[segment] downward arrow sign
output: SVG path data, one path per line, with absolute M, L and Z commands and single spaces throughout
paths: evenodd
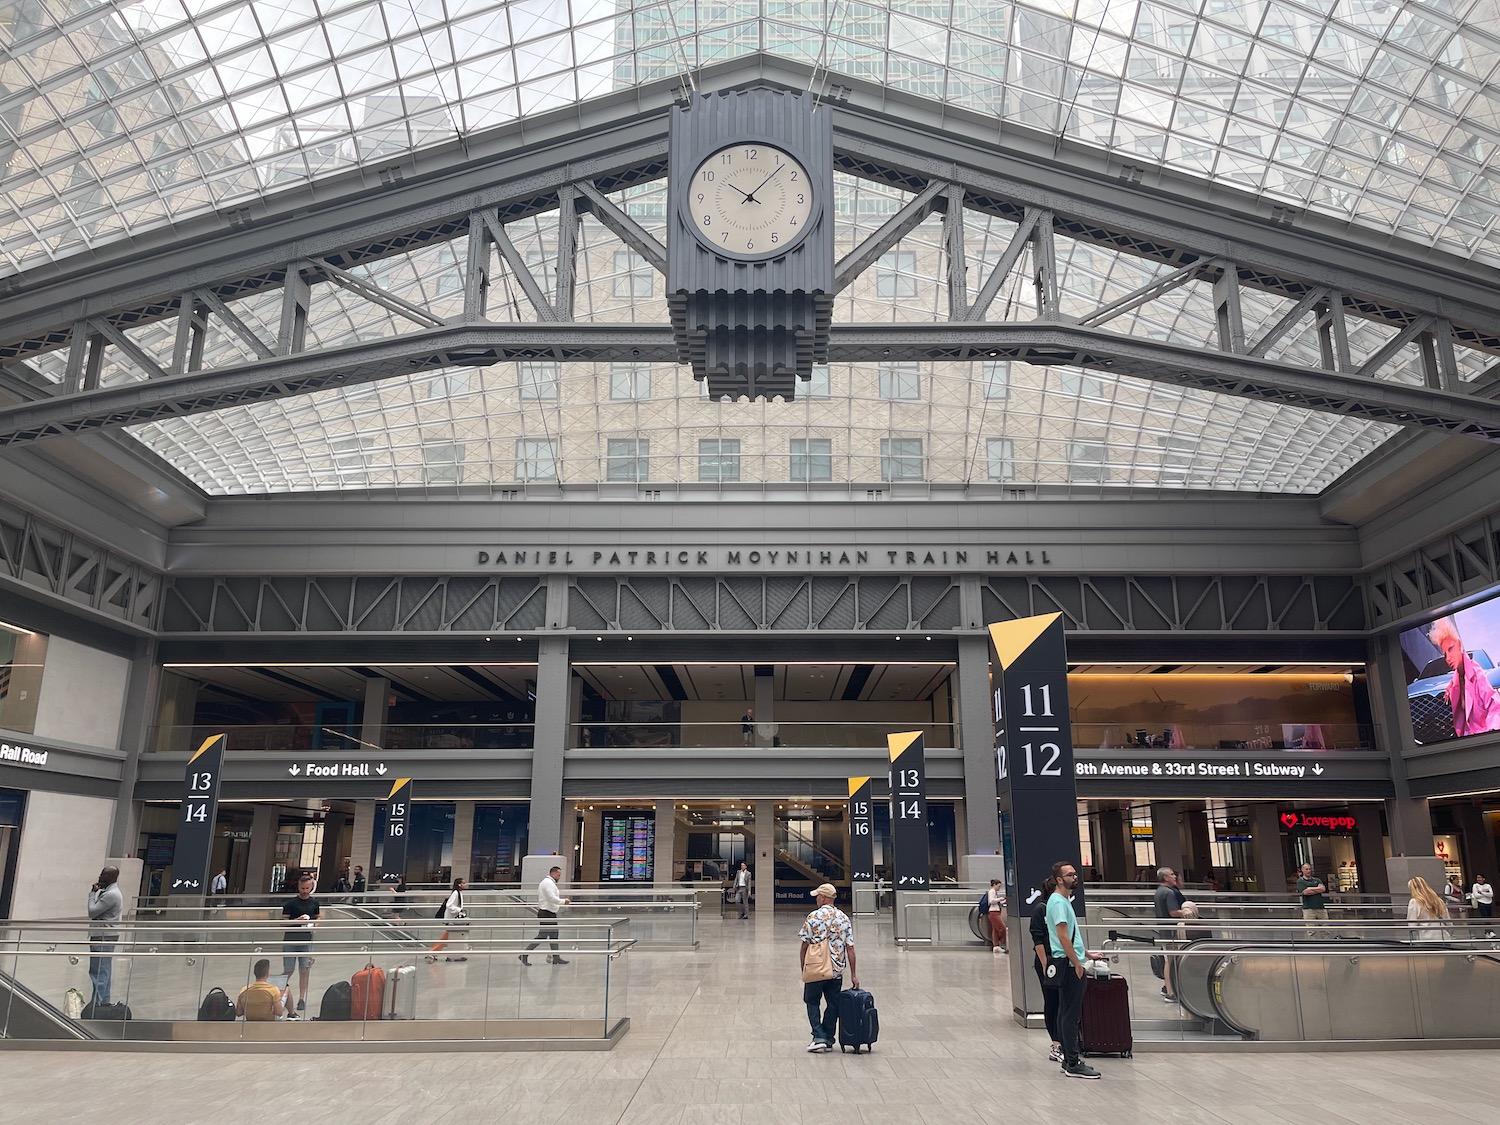
M 1324 772 L 1324 768 L 1320 765 L 1314 765 L 1313 771 L 1316 775 L 1320 775 Z
M 388 772 L 384 763 L 379 763 L 376 768 L 376 773 L 382 776 Z
M 294 777 L 299 775 L 301 771 L 299 766 L 294 765 L 289 768 L 288 772 Z

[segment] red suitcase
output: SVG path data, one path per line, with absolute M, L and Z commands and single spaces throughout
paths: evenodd
M 1086 979 L 1080 1023 L 1081 1052 L 1086 1055 L 1113 1054 L 1129 1058 L 1133 1053 L 1133 1039 L 1130 1017 L 1128 983 L 1123 977 L 1095 978 Z
M 356 1020 L 376 1020 L 382 1018 L 386 978 L 384 971 L 371 964 L 353 975 L 351 982 L 350 1018 Z

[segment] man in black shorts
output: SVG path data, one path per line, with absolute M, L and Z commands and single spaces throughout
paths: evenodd
M 321 914 L 320 904 L 312 895 L 314 884 L 313 875 L 303 873 L 298 880 L 298 894 L 284 903 L 281 914 L 292 922 L 284 933 L 283 968 L 286 979 L 287 1002 L 286 1007 L 289 1014 L 305 1012 L 311 967 L 314 959 L 312 955 L 314 928 Z M 294 971 L 299 971 L 299 998 L 294 1008 L 290 1001 L 291 978 Z

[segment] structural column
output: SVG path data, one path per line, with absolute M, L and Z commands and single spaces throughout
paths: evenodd
M 1098 880 L 1104 882 L 1131 882 L 1134 877 L 1134 862 L 1133 849 L 1127 850 L 1127 841 L 1128 826 L 1121 810 L 1117 808 L 1107 808 L 1099 811 L 1096 822 L 1098 830 L 1093 841 L 1094 858 Z
M 1477 873 L 1486 875 L 1487 881 L 1495 882 L 1497 861 L 1495 844 L 1482 810 L 1476 805 L 1469 803 L 1454 806 L 1452 810 L 1461 837 L 1463 852 L 1465 891 L 1474 883 L 1473 875 Z
M 1277 805 L 1273 802 L 1257 802 L 1250 806 L 1250 820 L 1252 840 L 1252 851 L 1259 891 L 1266 893 L 1281 893 L 1288 889 L 1289 883 L 1282 841 L 1282 831 Z
M 362 711 L 361 738 L 366 750 L 384 749 L 385 728 L 388 706 L 390 683 L 386 677 L 372 676 L 366 679 Z
M 376 806 L 377 802 L 373 800 L 359 800 L 354 803 L 352 837 L 350 850 L 351 866 L 360 866 L 364 868 L 367 877 L 367 889 L 373 891 L 374 887 L 368 885 L 368 881 L 374 878 L 373 836 Z
M 959 736 L 963 756 L 965 853 L 973 855 L 999 855 L 1001 848 L 998 806 L 997 765 L 995 746 L 995 725 L 989 663 L 989 640 L 983 633 L 959 638 L 957 669 Z M 996 874 L 986 871 L 981 876 L 988 879 Z
M 533 855 L 557 855 L 562 844 L 563 777 L 567 741 L 570 669 L 568 640 L 564 637 L 548 636 L 540 639 L 538 653 L 535 738 L 532 760 L 530 822 L 528 850 Z
M 1350 807 L 1356 823 L 1356 844 L 1360 883 L 1360 890 L 1364 893 L 1389 893 L 1390 887 L 1385 857 L 1380 805 L 1369 803 L 1354 803 Z
M 1169 867 L 1181 876 L 1184 870 L 1184 859 L 1181 839 L 1178 802 L 1156 801 L 1150 804 L 1152 827 L 1153 850 L 1158 867 Z
M 255 804 L 252 816 L 251 840 L 246 870 L 244 893 L 252 895 L 266 893 L 271 890 L 270 878 L 275 856 L 275 846 L 279 817 L 275 807 L 268 804 Z
M 469 879 L 471 875 L 475 813 L 475 802 L 471 800 L 459 800 L 455 803 L 451 866 L 451 877 Z
M 675 882 L 675 800 L 658 800 L 655 804 L 655 831 L 654 882 L 659 885 Z
M 758 747 L 771 747 L 775 739 L 775 721 L 774 670 L 773 665 L 754 665 L 754 745 Z M 763 736 L 760 731 L 764 730 L 770 732 Z
M 756 800 L 754 804 L 754 832 L 755 850 L 751 865 L 754 895 L 754 908 L 770 918 L 775 906 L 775 861 L 774 850 L 775 828 L 775 803 L 770 800 Z
M 1202 881 L 1213 868 L 1213 859 L 1212 842 L 1207 809 L 1200 807 L 1185 810 L 1184 818 L 1186 825 L 1188 839 L 1187 846 L 1187 857 L 1196 878 Z

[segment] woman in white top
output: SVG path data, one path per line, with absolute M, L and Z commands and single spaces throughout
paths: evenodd
M 462 891 L 467 887 L 466 879 L 454 878 L 452 891 L 440 909 L 437 916 L 445 921 L 447 927 L 440 938 L 432 947 L 426 959 L 430 964 L 436 960 L 435 954 L 447 946 L 455 953 L 468 948 L 468 917 L 463 905 Z M 457 962 L 467 961 L 467 956 L 444 956 L 444 961 Z
M 1422 877 L 1418 876 L 1409 880 L 1408 887 L 1411 898 L 1408 905 L 1407 914 L 1413 941 L 1424 942 L 1445 942 L 1451 940 L 1447 925 L 1449 911 L 1445 902 Z

